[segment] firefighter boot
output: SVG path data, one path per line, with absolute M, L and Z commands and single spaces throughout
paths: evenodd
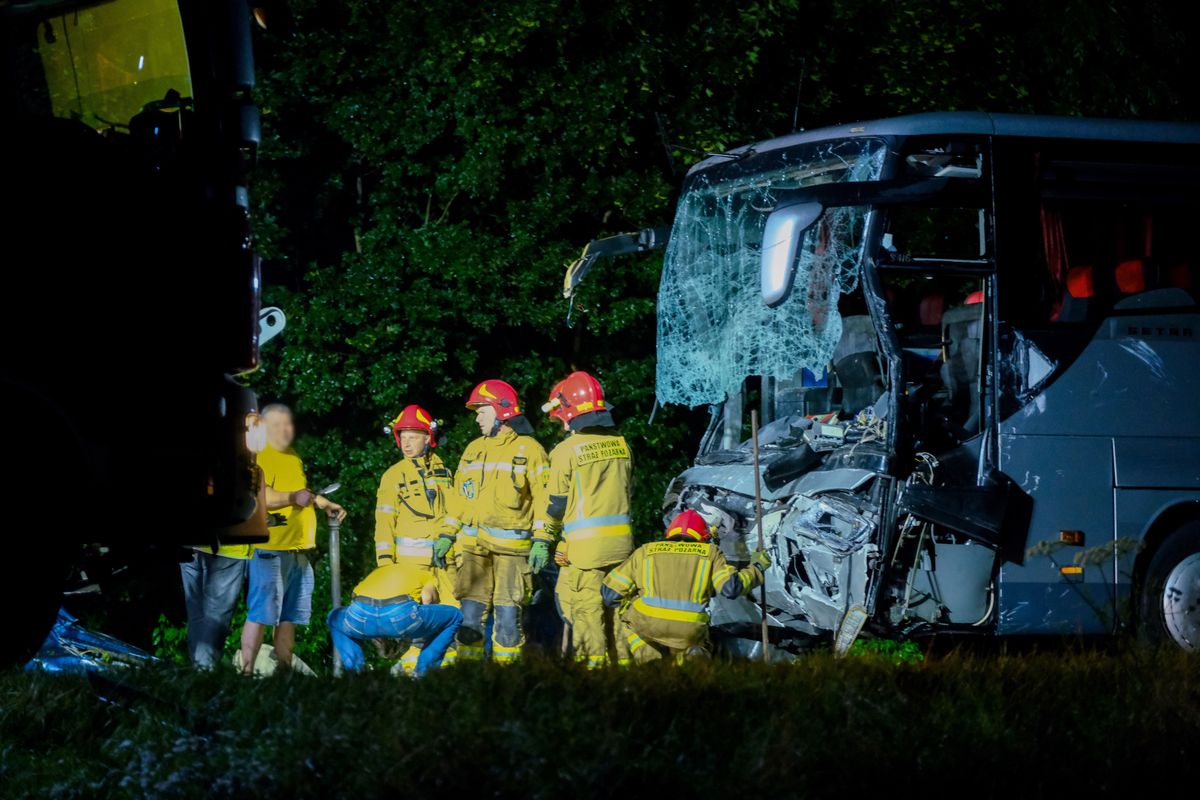
M 456 647 L 459 661 L 477 661 L 482 660 L 484 655 L 483 636 L 484 617 L 487 611 L 486 605 L 476 600 L 465 599 L 460 602 L 463 615 L 463 621 L 456 634 Z
M 522 609 L 517 606 L 497 606 L 494 608 L 493 659 L 498 663 L 513 663 L 520 659 L 522 646 L 524 643 L 524 634 L 522 626 Z

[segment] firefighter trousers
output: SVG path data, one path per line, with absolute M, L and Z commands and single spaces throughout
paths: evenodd
M 484 623 L 490 610 L 493 617 L 492 658 L 498 662 L 512 662 L 519 658 L 525 639 L 522 616 L 532 594 L 532 575 L 526 555 L 477 550 L 461 552 L 454 592 L 462 607 L 464 622 L 460 629 L 458 654 L 461 659 L 482 658 Z
M 591 668 L 602 667 L 611 657 L 616 665 L 627 665 L 630 661 L 628 638 L 617 630 L 617 616 L 613 609 L 606 609 L 602 603 L 601 584 L 608 574 L 617 564 L 591 569 L 580 569 L 569 565 L 561 567 L 556 585 L 556 597 L 561 615 L 570 628 L 572 647 L 576 659 Z
M 623 618 L 620 622 L 620 635 L 627 643 L 631 659 L 634 664 L 644 664 L 670 657 L 677 663 L 682 663 L 685 659 L 710 656 L 710 647 L 706 634 L 702 637 L 698 637 L 695 643 L 683 648 L 669 646 L 655 639 L 650 631 L 640 631 Z

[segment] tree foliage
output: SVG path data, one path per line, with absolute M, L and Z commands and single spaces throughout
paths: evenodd
M 293 0 L 288 21 L 259 36 L 260 96 L 266 130 L 255 187 L 257 244 L 266 259 L 267 301 L 284 307 L 290 320 L 283 337 L 266 346 L 255 385 L 264 400 L 287 400 L 297 411 L 313 485 L 340 479 L 351 516 L 345 528 L 348 581 L 367 569 L 375 483 L 396 452 L 381 428 L 405 403 L 420 402 L 448 423 L 443 455 L 452 465 L 474 429 L 461 404 L 472 383 L 499 376 L 519 388 L 548 447 L 558 435 L 536 410 L 552 383 L 575 367 L 592 370 L 604 381 L 637 455 L 636 517 L 641 535 L 655 531 L 664 484 L 689 460 L 704 413 L 661 409 L 652 425 L 654 304 L 660 257 L 632 257 L 603 264 L 581 292 L 568 327 L 560 290 L 563 268 L 592 237 L 668 223 L 683 169 L 710 151 L 802 127 L 909 112 L 958 109 L 1178 118 L 1195 116 L 1197 56 L 1188 46 L 1184 10 L 1168 2 L 1055 3 L 949 0 L 885 3 L 868 0 L 707 0 L 677 3 L 516 0 L 423 4 L 358 0 Z

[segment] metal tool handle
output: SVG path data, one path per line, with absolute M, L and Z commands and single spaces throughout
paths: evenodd
M 340 608 L 342 604 L 340 565 L 340 521 L 335 517 L 328 517 L 330 530 L 329 537 L 329 556 L 331 580 L 332 609 Z M 335 647 L 333 655 L 333 672 L 336 677 L 342 673 L 342 663 Z
M 758 422 L 758 409 L 751 409 L 751 435 L 753 459 L 757 532 L 757 549 L 761 551 L 764 547 L 763 517 L 759 449 Z M 770 658 L 765 586 L 766 574 L 764 570 L 763 577 L 763 582 L 760 587 L 761 603 L 761 637 L 763 662 L 769 662 Z

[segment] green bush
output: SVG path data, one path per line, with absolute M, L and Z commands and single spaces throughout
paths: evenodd
M 916 662 L 923 661 L 925 657 L 919 645 L 913 641 L 899 641 L 883 639 L 858 639 L 850 648 L 849 655 L 858 656 L 877 657 L 897 662 Z

